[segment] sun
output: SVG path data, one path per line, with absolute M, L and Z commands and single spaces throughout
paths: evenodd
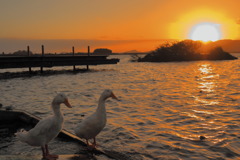
M 219 24 L 209 23 L 202 23 L 198 24 L 192 27 L 189 37 L 190 39 L 195 40 L 200 40 L 205 42 L 210 41 L 216 41 L 220 39 L 221 39 L 221 33 L 220 29 Z

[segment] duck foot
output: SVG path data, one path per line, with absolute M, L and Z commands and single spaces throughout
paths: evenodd
M 91 150 L 96 150 L 96 145 L 92 144 L 91 145 L 87 145 L 87 149 L 93 151 Z
M 59 156 L 57 155 L 45 155 L 47 156 L 43 156 L 42 160 L 57 160 Z
M 57 159 L 58 158 L 60 157 L 57 155 L 52 155 L 48 154 L 50 155 L 46 155 L 46 157 L 53 158 Z
M 43 157 L 42 160 L 55 160 L 59 158 L 59 157 L 60 156 L 56 155 L 49 154 L 48 145 L 44 145 L 46 146 L 42 146 Z
M 96 150 L 97 143 L 96 145 L 96 139 L 94 137 L 94 142 L 91 144 L 90 145 L 88 140 L 86 140 L 87 145 L 87 149 L 92 150 Z

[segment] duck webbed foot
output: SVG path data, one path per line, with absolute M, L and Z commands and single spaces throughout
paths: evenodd
M 89 144 L 88 140 L 86 140 L 87 144 L 87 148 L 90 150 L 92 150 L 96 149 L 97 144 L 96 143 L 96 139 L 94 137 L 94 142 L 91 144 Z
M 44 145 L 46 146 L 42 147 L 43 155 L 43 159 L 41 160 L 55 160 L 59 158 L 59 157 L 60 156 L 56 155 L 49 154 L 48 145 Z
M 46 154 L 46 159 L 49 160 L 54 160 L 58 159 L 59 156 L 58 155 L 54 155 L 48 154 L 47 156 Z

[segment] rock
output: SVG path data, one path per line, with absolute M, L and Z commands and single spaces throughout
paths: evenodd
M 199 137 L 201 141 L 207 138 L 205 136 L 201 136 Z
M 5 108 L 7 111 L 12 110 L 13 110 L 13 106 L 6 106 Z

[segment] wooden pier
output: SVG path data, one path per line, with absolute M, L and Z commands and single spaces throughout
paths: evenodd
M 104 56 L 90 55 L 90 47 L 88 47 L 88 54 L 84 55 L 75 55 L 74 46 L 72 49 L 73 54 L 71 55 L 45 55 L 44 52 L 44 46 L 42 46 L 42 54 L 40 55 L 36 55 L 20 56 L 0 56 L 0 69 L 17 68 L 29 68 L 29 72 L 31 72 L 31 68 L 34 67 L 40 67 L 41 72 L 43 72 L 43 68 L 45 67 L 52 68 L 50 67 L 61 66 L 73 66 L 73 70 L 75 70 L 77 65 L 85 65 L 89 70 L 89 65 L 94 65 L 113 64 L 117 64 L 119 61 L 119 59 L 110 59 L 106 58 L 109 56 Z M 29 45 L 28 48 L 28 53 L 30 52 L 29 49 Z
M 49 56 L 11 56 L 7 57 L 7 56 L 0 57 L 0 69 L 13 68 L 19 68 L 38 67 L 46 67 L 63 66 L 67 66 L 86 65 L 92 65 L 111 64 L 117 64 L 119 61 L 119 59 L 107 59 L 107 56 L 77 56 L 51 55 L 53 56 L 47 55 Z

